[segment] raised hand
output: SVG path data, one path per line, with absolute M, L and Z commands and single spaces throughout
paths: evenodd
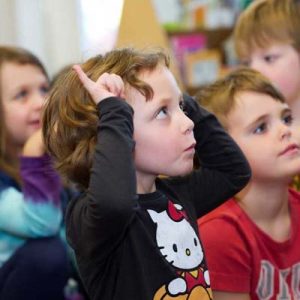
M 125 98 L 125 90 L 124 83 L 121 77 L 115 74 L 104 73 L 95 81 L 91 80 L 84 72 L 79 65 L 73 65 L 73 69 L 77 74 L 84 87 L 88 92 L 96 104 L 108 97 L 118 97 Z

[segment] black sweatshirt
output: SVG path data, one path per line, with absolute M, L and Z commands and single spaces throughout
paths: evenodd
M 101 101 L 98 106 L 100 118 L 98 129 L 97 143 L 91 173 L 89 188 L 83 195 L 69 204 L 67 215 L 67 237 L 76 254 L 79 270 L 86 289 L 92 300 L 140 300 L 161 299 L 166 295 L 172 296 L 189 295 L 193 292 L 193 299 L 211 299 L 208 273 L 202 246 L 198 236 L 197 219 L 218 206 L 242 189 L 247 183 L 250 177 L 249 165 L 241 151 L 220 125 L 214 116 L 199 106 L 189 96 L 185 99 L 187 114 L 195 122 L 194 133 L 197 142 L 196 150 L 201 167 L 187 176 L 178 178 L 157 178 L 156 183 L 157 190 L 153 193 L 138 195 L 136 191 L 136 177 L 133 156 L 134 147 L 133 132 L 133 110 L 124 100 L 112 97 Z

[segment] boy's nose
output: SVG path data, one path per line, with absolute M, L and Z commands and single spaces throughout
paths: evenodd
M 257 59 L 252 59 L 249 65 L 249 67 L 254 69 L 260 72 L 263 70 L 263 66 L 261 62 Z
M 287 126 L 283 124 L 282 128 L 281 126 L 280 134 L 280 138 L 283 139 L 290 138 L 292 134 L 292 131 L 290 126 Z
M 261 59 L 252 59 L 250 64 L 249 65 L 250 68 L 252 68 L 257 71 L 261 73 L 265 76 L 269 78 L 272 76 L 272 69 Z
M 187 134 L 193 131 L 194 127 L 194 122 L 183 113 L 184 122 L 183 123 L 183 131 L 186 135 Z

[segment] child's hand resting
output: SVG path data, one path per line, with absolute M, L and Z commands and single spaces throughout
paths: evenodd
M 125 98 L 124 83 L 121 77 L 115 74 L 104 73 L 95 81 L 91 80 L 83 71 L 79 65 L 74 65 L 73 68 L 76 72 L 79 78 L 83 85 L 90 95 L 96 104 L 108 97 L 118 97 Z
M 29 137 L 25 144 L 23 148 L 23 153 L 21 153 L 25 156 L 36 157 L 41 156 L 45 154 L 45 149 L 42 134 L 42 130 L 40 129 L 33 134 Z

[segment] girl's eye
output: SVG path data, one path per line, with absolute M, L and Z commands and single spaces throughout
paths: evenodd
M 291 125 L 293 122 L 293 116 L 290 114 L 283 117 L 283 122 L 287 125 Z
M 156 116 L 156 119 L 164 119 L 168 116 L 167 115 L 168 112 L 166 107 L 162 107 L 158 112 Z
M 46 86 L 41 86 L 40 89 L 40 91 L 42 95 L 46 95 L 49 91 L 49 87 L 45 85 Z
M 266 123 L 261 123 L 260 125 L 255 128 L 253 133 L 256 134 L 261 134 L 265 132 L 267 128 L 267 127 Z
M 15 99 L 17 100 L 25 98 L 28 94 L 28 91 L 26 90 L 21 90 L 20 92 L 16 94 Z

